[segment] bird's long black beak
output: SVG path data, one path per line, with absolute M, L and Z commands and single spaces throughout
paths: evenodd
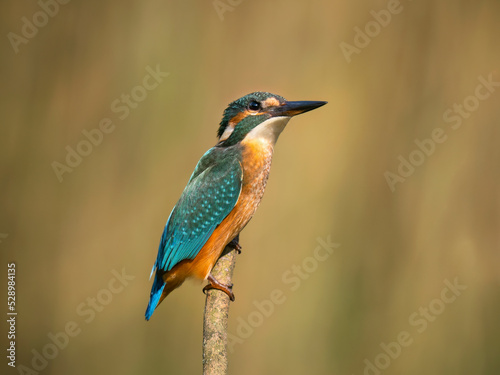
M 313 110 L 328 103 L 324 101 L 287 101 L 282 105 L 274 109 L 273 114 L 275 116 L 289 116 L 289 117 L 293 116 Z

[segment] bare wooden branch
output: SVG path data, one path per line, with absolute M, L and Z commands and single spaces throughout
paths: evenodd
M 227 374 L 228 363 L 227 352 L 227 337 L 228 317 L 230 300 L 226 293 L 211 288 L 207 293 L 204 316 L 203 333 L 203 375 L 222 375 Z M 212 276 L 223 284 L 230 285 L 232 282 L 232 278 L 236 260 L 236 250 L 231 250 L 219 259 L 211 272 Z

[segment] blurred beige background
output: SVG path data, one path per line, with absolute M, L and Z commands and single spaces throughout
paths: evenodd
M 203 300 L 200 284 L 190 281 L 164 301 L 149 323 L 143 321 L 151 284 L 148 279 L 165 222 L 200 156 L 216 142 L 215 133 L 226 104 L 252 91 L 269 91 L 293 100 L 327 100 L 329 105 L 292 120 L 277 144 L 270 181 L 261 207 L 241 237 L 243 252 L 238 258 L 235 276 L 236 301 L 231 305 L 229 331 L 235 339 L 229 361 L 231 374 L 496 374 L 500 372 L 499 224 L 500 154 L 500 51 L 498 47 L 500 4 L 496 1 L 370 1 L 357 4 L 341 1 L 217 1 L 71 2 L 65 4 L 46 2 L 2 1 L 1 88 L 2 135 L 0 139 L 2 213 L 0 220 L 2 276 L 11 260 L 17 263 L 17 312 L 16 363 L 44 374 L 200 374 Z M 316 260 L 318 238 L 340 244 L 330 256 Z M 281 303 L 257 309 L 275 291 L 282 292 Z M 7 366 L 5 357 L 1 362 L 2 373 L 22 373 Z M 87 155 L 67 159 L 68 149 Z M 93 134 L 95 146 L 88 143 L 86 134 Z M 156 71 L 156 80 L 145 77 Z

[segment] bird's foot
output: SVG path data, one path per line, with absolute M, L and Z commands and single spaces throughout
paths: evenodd
M 228 247 L 234 250 L 239 254 L 241 254 L 241 250 L 242 248 L 240 244 L 239 243 L 239 235 L 238 235 L 226 245 L 228 246 Z
M 234 301 L 235 299 L 234 293 L 232 291 L 233 284 L 229 285 L 223 284 L 217 280 L 211 275 L 209 275 L 207 279 L 208 279 L 209 283 L 203 289 L 203 293 L 206 294 L 206 290 L 207 291 L 211 289 L 216 289 L 222 291 L 228 295 L 231 301 Z

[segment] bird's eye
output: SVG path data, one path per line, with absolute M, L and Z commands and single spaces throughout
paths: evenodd
M 256 101 L 252 101 L 248 104 L 248 108 L 253 111 L 256 111 L 260 109 L 261 107 L 260 103 Z

